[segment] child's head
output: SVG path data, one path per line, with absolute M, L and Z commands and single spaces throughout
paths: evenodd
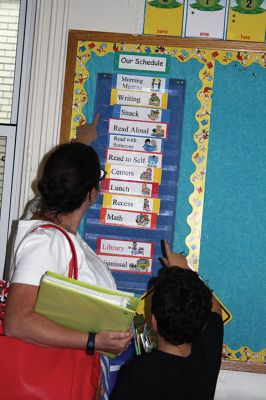
M 152 299 L 152 313 L 156 319 L 158 334 L 168 342 L 174 345 L 178 345 L 192 342 L 199 334 L 203 329 L 208 321 L 211 312 L 212 302 L 212 295 L 211 291 L 195 272 L 177 267 L 164 268 L 159 276 L 155 290 Z

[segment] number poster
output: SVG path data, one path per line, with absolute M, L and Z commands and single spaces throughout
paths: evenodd
M 231 0 L 229 14 L 228 23 L 227 40 L 235 40 L 257 42 L 264 42 L 265 37 L 266 19 L 266 1 L 260 0 Z
M 220 39 L 224 39 L 226 35 L 226 28 L 228 5 L 228 0 L 187 0 L 185 4 L 184 25 L 184 36 L 187 37 L 207 38 Z
M 266 0 L 166 0 L 146 0 L 145 7 L 145 13 L 143 33 L 145 34 L 168 35 L 192 38 L 216 39 L 227 40 L 258 42 L 265 42 L 266 14 Z

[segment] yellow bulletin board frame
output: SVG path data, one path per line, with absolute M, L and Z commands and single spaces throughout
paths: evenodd
M 211 89 L 214 81 L 204 83 L 204 79 L 209 72 L 208 63 L 214 63 L 215 53 L 219 53 L 217 60 L 225 66 L 234 60 L 240 62 L 245 68 L 255 62 L 265 68 L 266 62 L 266 45 L 262 43 L 254 43 L 212 40 L 190 39 L 171 37 L 136 35 L 113 33 L 71 30 L 69 34 L 62 113 L 60 143 L 66 142 L 75 135 L 75 129 L 78 124 L 73 117 L 78 113 L 82 115 L 82 109 L 88 100 L 84 94 L 79 97 L 75 93 L 75 89 L 82 89 L 83 83 L 76 80 L 77 72 L 87 78 L 85 66 L 86 58 L 82 60 L 82 54 L 78 54 L 78 45 L 82 42 L 94 42 L 95 46 L 92 50 L 99 57 L 114 51 L 114 45 L 119 52 L 140 52 L 143 45 L 158 48 L 160 52 L 164 48 L 172 57 L 178 57 L 179 61 L 184 63 L 191 59 L 195 59 L 203 65 L 199 75 L 203 85 L 196 95 L 201 106 L 195 118 L 199 125 L 199 129 L 194 136 L 197 148 L 192 155 L 192 160 L 195 166 L 195 171 L 190 179 L 195 189 L 189 197 L 189 202 L 192 208 L 192 212 L 188 217 L 187 222 L 192 230 L 186 239 L 186 244 L 189 250 L 188 258 L 191 265 L 198 271 L 199 263 L 201 228 L 202 224 L 205 186 L 205 178 L 207 167 L 208 137 L 202 147 L 202 132 L 200 128 L 200 122 L 203 117 L 207 122 L 207 131 L 210 127 L 211 105 L 211 98 L 207 98 L 208 93 L 205 88 Z M 254 353 L 246 347 L 236 350 L 228 349 L 225 344 L 225 354 L 231 354 L 222 363 L 222 368 L 243 371 L 266 373 L 266 349 L 259 353 Z M 199 164 L 197 160 L 204 154 L 204 162 Z M 241 352 L 241 361 L 234 355 Z M 196 207 L 195 203 L 200 203 L 201 207 Z M 255 362 L 259 357 L 260 363 Z M 102 43 L 106 44 L 104 49 Z M 227 312 L 225 306 L 223 311 Z M 232 319 L 229 315 L 228 320 Z

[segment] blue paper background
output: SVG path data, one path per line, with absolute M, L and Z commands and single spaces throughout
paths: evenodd
M 226 326 L 224 342 L 234 349 L 245 344 L 254 351 L 259 351 L 265 348 L 266 308 L 266 213 L 265 209 L 266 203 L 265 154 L 266 149 L 265 110 L 266 77 L 263 68 L 255 64 L 245 68 L 236 62 L 226 66 L 216 65 L 208 159 L 200 259 L 200 273 L 209 280 L 210 285 L 228 308 L 233 316 L 233 320 Z
M 233 315 L 233 319 L 225 328 L 224 342 L 233 349 L 248 345 L 253 351 L 259 351 L 265 348 L 266 306 L 266 257 L 265 253 L 266 231 L 266 214 L 265 210 L 266 198 L 265 157 L 266 146 L 265 117 L 265 97 L 266 89 L 265 70 L 255 64 L 245 68 L 238 63 L 232 63 L 226 66 L 216 63 L 209 144 L 200 255 L 199 272 Z M 185 219 L 191 210 L 188 200 L 192 188 L 189 178 L 194 169 L 185 158 L 187 153 L 194 149 L 190 137 L 184 136 L 183 140 L 179 184 L 180 185 L 177 205 L 175 239 L 175 247 L 180 246 L 190 231 Z

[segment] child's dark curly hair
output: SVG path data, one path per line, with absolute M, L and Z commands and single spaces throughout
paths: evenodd
M 78 143 L 70 143 L 59 145 L 52 153 L 46 161 L 42 177 L 38 184 L 38 188 L 41 198 L 37 211 L 41 215 L 50 214 L 57 218 L 61 215 L 67 214 L 72 212 L 81 206 L 87 195 L 93 188 L 99 189 L 100 172 L 100 164 L 98 156 L 94 149 L 84 144 Z
M 157 327 L 159 335 L 163 337 L 166 341 L 174 345 L 178 345 L 192 342 L 204 328 L 207 322 L 211 312 L 212 302 L 212 292 L 200 278 L 197 273 L 187 269 L 183 269 L 179 267 L 170 267 L 164 269 L 158 278 L 155 290 L 152 299 L 152 311 L 157 322 Z

